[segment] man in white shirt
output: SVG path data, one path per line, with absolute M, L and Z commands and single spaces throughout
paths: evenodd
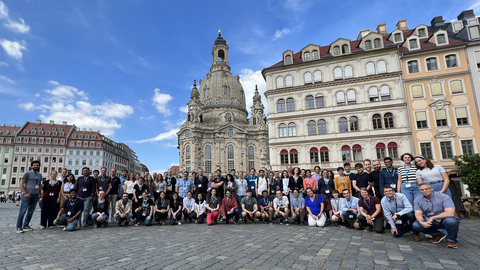
M 195 201 L 192 197 L 192 192 L 190 191 L 187 192 L 187 198 L 186 196 L 183 200 L 183 207 L 184 207 L 183 211 L 184 219 L 186 223 L 191 222 L 194 217 L 196 217 L 195 208 Z
M 355 197 L 351 196 L 349 189 L 344 189 L 342 192 L 344 199 L 342 202 L 342 207 L 341 205 L 342 213 L 343 215 L 348 224 L 347 228 L 352 229 L 354 228 L 353 224 L 357 219 L 357 217 L 359 213 L 359 209 L 358 205 L 359 199 Z
M 262 193 L 265 189 L 269 193 L 268 181 L 265 177 L 265 172 L 262 168 L 260 171 L 259 169 L 259 176 L 256 180 L 255 178 L 255 194 L 257 194 L 257 201 L 261 199 L 262 197 Z
M 273 202 L 274 206 L 275 215 L 276 217 L 280 217 L 280 224 L 283 224 L 284 219 L 286 223 L 284 224 L 289 225 L 288 219 L 289 213 L 289 202 L 287 197 L 286 196 L 282 196 L 282 193 L 279 189 L 276 193 L 276 197 Z

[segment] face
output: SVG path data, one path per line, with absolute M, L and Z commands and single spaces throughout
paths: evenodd
M 216 174 L 219 178 L 221 175 L 221 171 L 217 171 Z
M 282 177 L 284 178 L 288 178 L 288 172 L 284 171 L 286 172 L 283 172 Z
M 320 168 L 319 167 L 315 167 L 315 173 L 318 174 L 320 173 Z
M 36 172 L 37 171 L 39 171 L 40 165 L 39 163 L 34 163 L 32 166 L 32 170 Z
M 87 168 L 86 168 L 82 170 L 82 175 L 86 177 L 88 177 L 90 173 L 89 169 Z
M 336 200 L 339 196 L 339 193 L 332 193 L 333 196 Z
M 74 192 L 70 192 L 70 197 L 72 201 L 76 199 L 77 198 L 77 194 L 74 190 Z
M 292 171 L 292 166 L 290 165 L 287 166 L 287 170 L 290 174 Z
M 228 190 L 227 192 L 226 190 L 226 194 L 227 198 L 230 198 L 231 196 L 231 192 Z
M 395 193 L 396 192 L 392 189 L 388 188 L 389 189 L 384 189 L 384 194 L 388 197 L 392 197 Z
M 275 178 L 279 178 L 280 173 L 279 172 L 275 172 Z
M 374 161 L 372 165 L 373 165 L 374 170 L 379 171 L 381 169 L 381 165 L 379 161 Z
M 276 194 L 277 198 L 281 199 L 282 198 L 282 194 L 281 191 L 277 190 Z
M 212 189 L 211 193 L 213 195 L 211 196 L 216 196 L 216 192 L 217 194 L 216 189 Z
M 160 198 L 163 199 L 165 198 L 165 193 L 163 192 L 160 193 Z
M 307 191 L 307 195 L 310 197 L 313 197 L 314 193 L 313 193 L 312 189 L 308 189 Z
M 129 178 L 129 180 L 131 180 L 135 179 L 135 175 L 132 173 L 130 173 Z
M 213 180 L 213 176 L 211 173 L 208 177 L 208 178 L 211 182 Z
M 246 172 L 244 173 L 243 174 L 243 179 L 246 179 L 248 175 Z
M 144 171 L 144 175 L 146 178 L 149 174 L 150 173 L 146 171 L 145 173 Z
M 389 168 L 391 168 L 393 164 L 394 163 L 390 160 L 385 160 L 384 162 L 386 167 Z
M 197 199 L 200 201 L 202 201 L 203 198 L 201 197 L 203 197 L 202 194 L 198 194 Z
M 363 198 L 367 198 L 369 196 L 368 191 L 363 190 L 362 189 L 360 193 L 362 197 Z
M 263 192 L 262 194 L 264 198 L 267 198 L 268 196 L 268 192 Z
M 104 191 L 100 191 L 99 193 L 99 197 L 102 198 L 106 197 L 105 196 L 105 192 Z
M 351 198 L 350 197 L 350 192 L 349 191 L 346 191 L 342 192 L 343 197 L 347 199 Z
M 231 172 L 232 176 L 234 176 L 235 178 L 236 173 L 237 172 L 232 170 Z
M 351 170 L 351 165 L 348 165 L 343 168 L 345 168 L 345 172 L 346 170 L 347 172 Z
M 311 172 L 310 171 L 306 171 L 306 175 L 309 179 L 311 176 Z
M 333 173 L 332 172 L 328 172 L 328 177 L 331 178 L 333 177 Z
M 328 171 L 323 171 L 322 173 L 322 177 L 325 179 L 329 179 L 328 176 Z
M 265 174 L 265 172 L 264 171 L 260 171 L 260 174 L 259 172 L 260 177 L 264 178 Z
M 105 168 L 101 168 L 101 173 L 102 175 L 106 175 L 106 173 L 107 169 Z
M 67 181 L 70 182 L 72 182 L 74 180 L 74 176 L 71 175 L 67 177 Z
M 61 174 L 62 178 L 65 178 L 67 174 L 67 170 L 66 169 L 62 169 Z
M 255 170 L 253 169 L 252 170 L 251 168 L 250 173 L 253 177 L 255 174 Z
M 361 174 L 363 173 L 364 169 L 363 167 L 356 167 L 357 172 Z
M 372 166 L 370 161 L 366 161 L 365 160 L 364 165 L 366 171 L 371 171 L 371 168 Z
M 183 177 L 185 179 L 187 179 L 188 175 L 188 173 L 184 172 Z
M 113 168 L 110 170 L 111 176 L 115 176 L 116 174 L 116 169 Z
M 123 194 L 122 196 L 122 200 L 125 202 L 128 201 L 128 194 Z
M 194 173 L 192 173 L 192 177 L 193 179 L 197 177 L 197 175 L 194 171 Z
M 415 158 L 415 163 L 417 166 L 422 168 L 425 167 L 425 160 L 421 158 Z
M 142 195 L 143 199 L 147 199 L 147 194 L 145 191 Z
M 274 178 L 274 173 L 272 172 L 269 173 L 269 177 L 270 179 Z
M 250 197 L 248 198 L 252 197 L 252 192 L 247 192 L 247 197 Z
M 172 174 L 172 170 L 170 169 L 168 169 L 167 172 L 168 175 L 171 175 Z
M 191 192 L 188 192 L 187 194 L 187 198 L 190 198 L 188 199 L 192 198 L 192 196 Z
M 293 194 L 296 199 L 299 195 L 299 194 L 298 190 L 295 190 L 294 189 Z
M 55 171 L 54 170 L 51 174 L 52 179 L 56 179 L 57 177 L 57 172 Z
M 122 172 L 122 177 L 126 178 L 126 177 L 128 173 L 125 171 Z
M 344 170 L 343 169 L 336 171 L 341 175 L 343 175 L 344 174 Z
M 306 171 L 305 170 L 301 170 L 300 174 L 302 177 L 306 175 Z
M 95 171 L 94 170 L 93 175 L 95 178 L 98 177 L 99 174 L 98 171 Z
M 433 188 L 426 185 L 423 185 L 418 187 L 421 194 L 425 196 L 430 196 L 432 194 Z
M 138 180 L 140 176 L 137 172 L 135 175 L 135 180 Z

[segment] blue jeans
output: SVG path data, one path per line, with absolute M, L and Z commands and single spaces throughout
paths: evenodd
M 410 184 L 412 186 L 408 188 L 406 187 L 407 183 L 405 183 L 402 183 L 401 188 L 401 193 L 405 195 L 409 201 L 412 206 L 414 205 L 414 200 L 416 197 L 421 195 L 421 194 L 418 189 L 418 186 L 416 182 L 410 182 L 407 184 Z
M 82 222 L 83 224 L 87 224 L 88 218 L 90 216 L 91 208 L 92 210 L 93 199 L 92 202 L 89 201 L 90 197 L 83 198 L 79 197 L 78 198 L 84 201 L 84 207 L 83 218 Z
M 176 219 L 174 219 L 172 213 L 170 216 L 170 224 L 173 225 L 177 225 L 179 221 L 180 221 L 182 216 L 182 212 L 180 211 L 175 214 Z
M 239 213 L 238 209 L 234 209 L 234 211 L 229 214 L 223 213 L 222 214 L 226 216 L 226 220 L 230 220 L 230 218 L 236 218 L 233 220 L 237 221 L 239 220 L 238 217 L 238 211 Z
M 440 183 L 438 183 L 431 185 L 433 189 L 434 192 L 439 192 L 443 189 L 443 185 L 444 183 L 442 182 Z M 451 192 L 450 192 L 449 188 L 447 188 L 444 194 L 448 195 L 451 199 L 452 197 Z
M 400 219 L 402 222 L 402 224 L 395 224 L 396 230 L 397 228 L 397 233 L 393 235 L 395 236 L 393 237 L 397 237 L 397 238 L 402 236 L 406 233 L 412 230 L 412 226 L 416 220 L 416 218 L 414 212 L 415 211 L 413 211 L 401 216 Z
M 135 211 L 136 220 L 137 218 L 137 223 L 139 223 L 143 222 L 146 226 L 150 226 L 153 219 L 153 217 L 149 219 L 147 219 L 147 217 L 142 215 L 142 211 L 137 211 L 136 213 Z
M 185 222 L 186 221 L 188 220 L 192 221 L 193 218 L 196 218 L 196 214 L 195 211 L 192 211 L 189 215 L 186 208 L 182 210 L 184 217 Z
M 76 229 L 78 221 L 78 219 L 73 219 L 75 220 L 71 223 L 68 222 L 69 219 L 71 219 L 64 214 L 60 216 L 61 220 L 60 221 L 54 220 L 54 225 L 58 226 L 59 225 L 67 225 L 66 230 L 69 231 L 73 231 Z
M 343 211 L 342 214 L 344 217 L 345 221 L 347 221 L 347 223 L 351 226 L 353 226 L 354 221 L 356 220 L 357 216 L 354 212 L 350 211 Z M 351 215 L 354 217 L 352 218 L 348 217 Z
M 108 222 L 108 216 L 107 214 L 103 215 L 103 219 L 101 221 L 97 221 L 97 219 L 99 215 L 97 213 L 93 213 L 95 214 L 92 214 L 92 218 L 95 224 L 97 222 L 104 224 L 102 223 L 106 223 L 107 220 Z
M 26 227 L 24 226 L 29 226 L 32 216 L 34 212 L 39 199 L 39 195 L 37 194 L 30 194 L 30 198 L 28 200 L 22 193 L 21 198 L 21 200 L 19 213 L 17 219 L 17 226 L 16 224 L 17 229 L 21 228 L 19 229 Z
M 246 195 L 240 196 L 241 195 L 237 196 L 238 212 L 237 216 L 237 220 L 238 220 L 241 218 L 242 208 L 241 201 L 245 196 L 246 198 Z
M 443 229 L 447 231 L 447 240 L 451 242 L 457 242 L 457 235 L 458 235 L 460 219 L 455 217 L 450 217 L 440 220 L 434 220 L 430 228 L 424 228 L 417 220 L 413 225 L 411 230 L 415 233 L 422 232 L 426 234 L 429 234 L 433 236 L 438 236 L 442 233 L 437 229 Z M 424 221 L 429 220 L 426 218 L 424 218 Z

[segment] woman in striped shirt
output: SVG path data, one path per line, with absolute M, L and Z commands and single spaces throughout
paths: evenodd
M 410 153 L 406 153 L 401 156 L 401 160 L 405 163 L 397 169 L 398 175 L 398 184 L 397 182 L 398 191 L 405 195 L 409 201 L 413 206 L 414 202 L 414 198 L 422 194 L 418 190 L 416 175 L 417 168 L 411 164 L 414 158 Z

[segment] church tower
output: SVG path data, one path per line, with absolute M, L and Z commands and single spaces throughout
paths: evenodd
M 190 96 L 190 100 L 187 104 L 188 106 L 187 119 L 178 132 L 178 147 L 180 151 L 180 171 L 196 171 L 201 168 L 207 173 L 212 173 L 218 169 L 225 173 L 233 169 L 240 171 L 247 171 L 251 168 L 260 169 L 269 167 L 268 130 L 266 117 L 260 95 L 256 88 L 251 109 L 251 118 L 248 118 L 248 112 L 246 106 L 245 93 L 240 82 L 240 77 L 232 75 L 229 63 L 227 42 L 221 35 L 220 30 L 212 48 L 212 64 L 209 72 L 204 79 L 199 81 L 198 89 L 195 80 Z

